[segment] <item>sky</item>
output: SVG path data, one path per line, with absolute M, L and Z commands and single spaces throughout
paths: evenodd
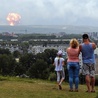
M 6 18 L 7 18 L 8 14 L 11 13 L 16 13 L 20 15 L 21 17 L 20 22 L 16 25 L 68 25 L 91 26 L 98 26 L 98 0 L 0 0 L 1 1 L 0 6 L 0 25 L 7 25 L 9 24 Z

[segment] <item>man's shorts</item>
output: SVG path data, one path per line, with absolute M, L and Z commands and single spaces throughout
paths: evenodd
M 82 69 L 82 74 L 85 75 L 90 75 L 91 77 L 95 77 L 95 64 L 91 64 L 90 63 L 86 64 L 83 64 Z

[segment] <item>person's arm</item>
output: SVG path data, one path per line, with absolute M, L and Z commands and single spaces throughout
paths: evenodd
M 66 54 L 68 51 L 68 47 L 66 50 Z
M 81 44 L 80 46 L 79 44 L 79 52 L 81 52 L 82 48 Z
M 62 63 L 63 67 L 65 64 L 64 60 Z
M 66 58 L 68 58 L 68 47 L 66 50 Z
M 92 44 L 93 49 L 96 49 L 96 45 L 97 44 L 93 43 Z
M 81 51 L 80 52 L 80 47 L 77 47 L 78 51 L 78 55 L 79 55 Z

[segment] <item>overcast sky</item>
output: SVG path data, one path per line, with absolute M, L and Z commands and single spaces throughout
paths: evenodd
M 3 25 L 8 24 L 6 18 L 9 12 L 10 13 L 17 13 L 21 15 L 21 18 L 20 25 L 75 25 L 94 26 L 98 26 L 98 0 L 0 0 L 1 1 L 0 6 L 0 25 Z

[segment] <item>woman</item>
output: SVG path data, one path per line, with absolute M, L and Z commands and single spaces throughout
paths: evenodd
M 63 66 L 64 66 L 64 58 L 62 58 L 62 51 L 59 51 L 57 54 L 57 56 L 54 60 L 54 64 L 52 65 L 55 65 L 55 70 L 57 73 L 57 80 L 58 86 L 60 90 L 62 89 L 61 85 L 65 78 L 65 74 Z M 61 77 L 60 78 L 60 76 L 61 76 Z
M 79 48 L 79 44 L 77 40 L 76 39 L 72 39 L 70 42 L 70 47 L 67 48 L 67 53 L 68 57 L 67 62 L 67 67 L 69 75 L 69 80 L 70 90 L 68 91 L 73 91 L 73 81 L 75 84 L 75 91 L 78 92 L 79 76 L 79 68 L 80 70 L 79 61 L 79 55 L 80 51 Z

